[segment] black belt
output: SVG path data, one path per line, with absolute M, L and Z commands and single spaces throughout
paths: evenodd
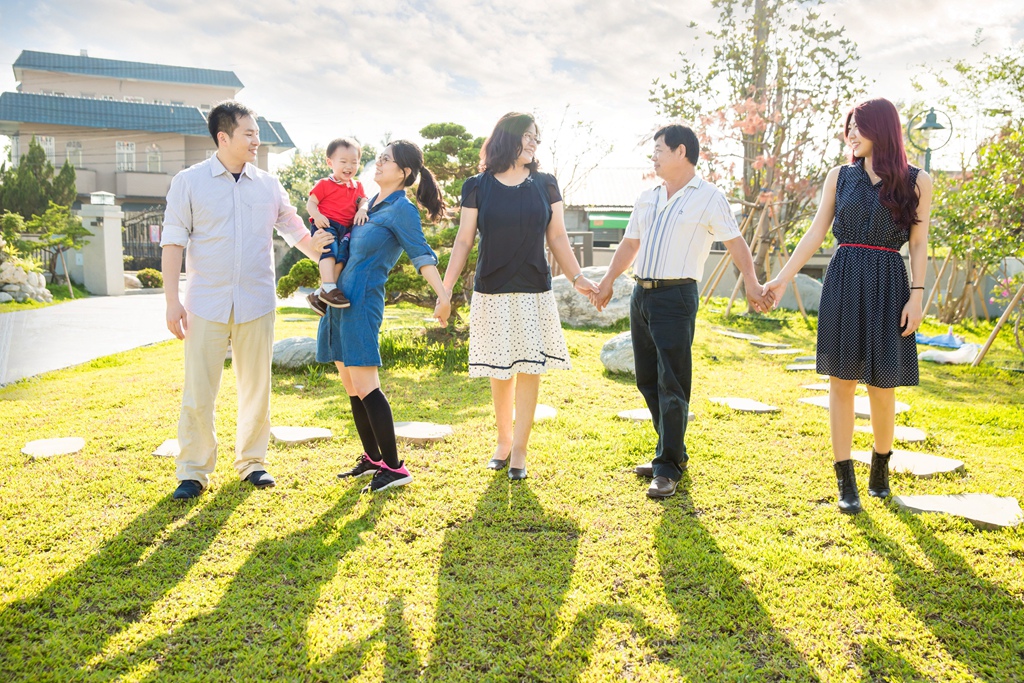
M 666 279 L 644 279 L 634 275 L 634 279 L 638 285 L 645 289 L 651 289 L 668 287 L 688 284 L 697 282 L 692 278 Z

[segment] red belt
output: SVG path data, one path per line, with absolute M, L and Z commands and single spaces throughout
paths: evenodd
M 859 244 L 845 243 L 838 246 L 843 247 L 856 247 L 868 249 L 878 250 L 896 253 L 900 252 L 897 250 L 879 246 Z

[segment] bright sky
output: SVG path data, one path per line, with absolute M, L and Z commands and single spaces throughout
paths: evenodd
M 225 2 L 221 0 L 0 0 L 0 91 L 16 88 L 11 65 L 22 49 L 77 54 L 82 48 L 95 57 L 231 70 L 246 84 L 238 97 L 270 119 L 281 121 L 302 150 L 342 134 L 376 145 L 386 135 L 418 139 L 417 131 L 430 122 L 456 121 L 477 135 L 486 135 L 502 113 L 521 109 L 536 113 L 548 143 L 567 105 L 577 118 L 593 121 L 596 134 L 616 146 L 608 165 L 646 165 L 645 149 L 636 149 L 637 141 L 659 123 L 647 94 L 652 80 L 673 70 L 679 51 L 693 51 L 698 32 L 687 27 L 691 21 L 710 27 L 717 14 L 709 2 L 521 0 L 512 4 L 493 0 L 380 0 L 358 4 L 322 0 Z M 911 98 L 910 78 L 919 64 L 954 57 L 974 58 L 1024 40 L 1024 1 L 1015 0 L 827 0 L 821 11 L 859 44 L 861 72 L 873 82 L 868 93 L 896 100 Z M 980 28 L 982 44 L 972 46 Z

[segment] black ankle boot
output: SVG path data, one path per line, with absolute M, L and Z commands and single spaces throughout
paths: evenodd
M 851 514 L 859 513 L 862 509 L 857 487 L 852 459 L 834 463 L 838 486 L 838 507 L 841 512 Z
M 872 458 L 869 479 L 868 492 L 870 496 L 881 498 L 885 498 L 890 495 L 889 476 L 889 460 L 892 454 L 891 450 L 885 454 L 876 453 L 872 448 Z

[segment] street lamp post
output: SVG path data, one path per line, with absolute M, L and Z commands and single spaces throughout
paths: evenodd
M 947 127 L 938 122 L 939 113 L 932 106 L 926 115 L 922 112 L 910 118 L 907 124 L 907 139 L 916 148 L 925 153 L 924 171 L 930 173 L 931 152 L 947 145 L 952 135 L 952 124 L 947 114 L 940 114 L 947 119 Z M 945 138 L 933 147 L 933 134 L 939 131 L 946 131 Z M 923 140 L 923 147 L 914 136 L 915 131 Z M 916 125 L 914 124 L 921 120 L 923 115 L 924 121 Z

